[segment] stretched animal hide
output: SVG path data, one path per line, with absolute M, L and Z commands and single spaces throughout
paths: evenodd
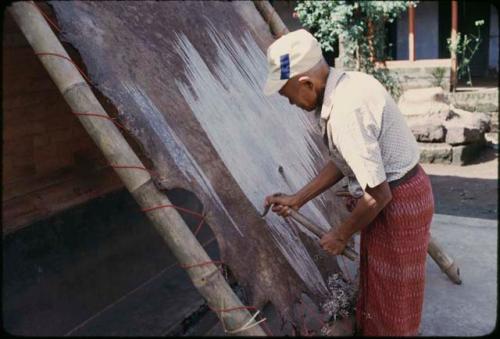
M 278 95 L 265 97 L 261 91 L 267 72 L 265 49 L 274 40 L 267 26 L 251 2 L 134 2 L 83 1 L 67 2 L 52 1 L 52 6 L 63 32 L 60 37 L 76 48 L 95 87 L 116 108 L 119 120 L 142 148 L 142 152 L 159 176 L 156 182 L 160 189 L 183 188 L 194 192 L 204 205 L 209 223 L 217 239 L 223 260 L 250 297 L 250 303 L 259 307 L 270 301 L 285 319 L 295 322 L 294 305 L 303 292 L 316 302 L 320 302 L 327 292 L 325 277 L 340 270 L 335 257 L 323 254 L 316 239 L 306 230 L 271 213 L 263 220 L 260 216 L 265 196 L 275 192 L 293 193 L 312 179 L 327 160 L 327 151 L 322 142 L 314 115 L 293 107 Z M 303 207 L 301 212 L 326 230 L 339 222 L 343 208 L 330 190 Z

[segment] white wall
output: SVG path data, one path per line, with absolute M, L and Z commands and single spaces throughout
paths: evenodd
M 490 31 L 489 38 L 490 36 L 489 45 L 489 63 L 488 61 L 489 68 L 492 68 L 498 71 L 499 70 L 498 63 L 499 43 L 498 20 L 498 12 L 495 6 L 491 3 L 490 16 Z
M 416 59 L 437 59 L 439 55 L 438 6 L 438 1 L 420 1 L 415 9 L 415 37 Z M 397 60 L 408 60 L 408 11 L 405 11 L 397 21 Z

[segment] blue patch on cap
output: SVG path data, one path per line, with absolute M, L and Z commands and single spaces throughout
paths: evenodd
M 289 79 L 290 75 L 290 65 L 289 54 L 285 54 L 280 56 L 280 67 L 281 73 L 280 80 Z

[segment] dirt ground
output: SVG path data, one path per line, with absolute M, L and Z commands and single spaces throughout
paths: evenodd
M 435 213 L 487 219 L 497 219 L 498 181 L 498 151 L 491 148 L 486 148 L 482 153 L 472 164 L 465 166 L 456 166 L 440 164 L 421 164 L 431 179 L 435 200 Z
M 431 178 L 436 206 L 430 233 L 440 243 L 442 247 L 459 265 L 462 285 L 454 285 L 428 256 L 424 307 L 421 326 L 421 336 L 481 336 L 490 333 L 495 327 L 497 315 L 497 283 L 498 219 L 497 215 L 498 187 L 498 152 L 492 149 L 486 149 L 473 164 L 461 167 L 435 164 L 424 164 L 423 167 Z

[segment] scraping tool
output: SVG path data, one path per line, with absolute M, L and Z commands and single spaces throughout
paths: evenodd
M 300 213 L 290 208 L 289 212 L 289 216 L 296 221 L 302 225 L 318 237 L 321 238 L 326 232 L 315 224 L 310 220 Z M 352 248 L 346 247 L 342 254 L 351 260 L 355 261 L 358 255 Z M 266 206 L 261 216 L 264 217 L 266 216 L 273 204 Z M 283 195 L 280 193 L 275 193 L 274 196 Z

